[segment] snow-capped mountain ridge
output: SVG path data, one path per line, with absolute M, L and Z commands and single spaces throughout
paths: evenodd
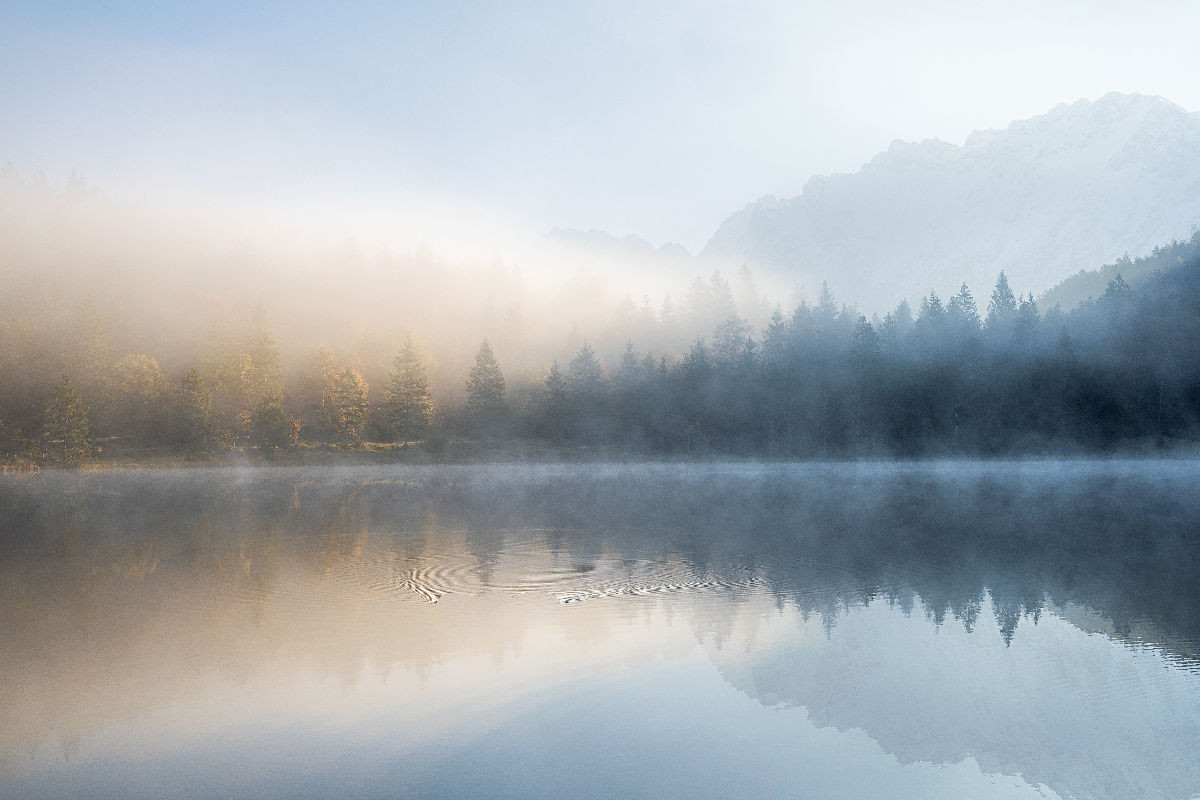
M 961 146 L 935 139 L 918 142 L 897 141 L 853 173 L 813 177 L 798 197 L 782 199 L 766 195 L 726 219 L 708 244 L 703 254 L 745 264 L 813 286 L 825 279 L 840 297 L 877 311 L 932 289 L 946 295 L 965 280 L 978 294 L 986 293 L 999 270 L 1007 271 L 1016 287 L 1040 293 L 1081 269 L 1111 261 L 1126 252 L 1137 256 L 1164 242 L 1187 236 L 1200 219 L 1200 116 L 1159 97 L 1113 93 L 1096 100 L 1059 105 L 1044 115 L 1015 122 L 1003 129 L 976 131 Z

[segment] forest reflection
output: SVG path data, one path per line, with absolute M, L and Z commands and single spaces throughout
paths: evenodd
M 472 467 L 214 470 L 107 473 L 43 473 L 0 482 L 0 701 L 0 763 L 8 774 L 24 771 L 47 741 L 57 741 L 67 756 L 89 734 L 239 683 L 267 678 L 286 686 L 299 672 L 353 688 L 364 673 L 413 676 L 415 697 L 427 675 L 453 664 L 473 663 L 476 694 L 516 690 L 487 685 L 490 666 L 518 656 L 529 683 L 569 679 L 567 662 L 594 668 L 585 647 L 633 637 L 649 652 L 684 646 L 662 631 L 685 629 L 734 687 L 767 705 L 802 705 L 841 728 L 846 710 L 821 712 L 796 642 L 837 642 L 839 625 L 902 612 L 915 640 L 945 627 L 1013 649 L 1047 617 L 1134 649 L 1150 648 L 1183 672 L 1197 672 L 1200 625 L 1195 578 L 1200 560 L 1197 466 L 1189 462 L 1034 462 L 1014 464 L 477 466 Z M 580 643 L 580 653 L 563 653 L 563 640 Z M 918 746 L 907 757 L 937 760 Z

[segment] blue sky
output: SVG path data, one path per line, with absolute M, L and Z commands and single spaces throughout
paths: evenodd
M 641 234 L 654 241 L 677 240 L 696 250 L 726 215 L 763 193 L 796 194 L 812 174 L 852 170 L 897 138 L 962 140 L 968 132 L 1046 111 L 1055 104 L 1118 90 L 1160 94 L 1190 110 L 1200 109 L 1200 59 L 1191 40 L 1200 23 L 1197 4 L 1092 2 L 987 4 L 903 3 L 667 3 L 613 1 L 602 3 L 229 3 L 71 2 L 7 3 L 0 24 L 0 160 L 59 181 L 73 168 L 108 193 L 133 197 L 192 196 L 246 208 L 357 209 L 416 216 L 423 207 L 464 220 L 480 217 L 533 233 L 561 225 Z

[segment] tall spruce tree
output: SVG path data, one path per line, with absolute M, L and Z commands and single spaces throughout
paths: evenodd
M 604 369 L 591 345 L 585 342 L 570 363 L 568 374 L 568 383 L 571 391 L 575 396 L 583 398 L 593 398 L 599 393 L 604 381 Z
M 963 334 L 978 333 L 982 323 L 973 294 L 964 282 L 957 294 L 951 297 L 947 307 L 947 312 L 954 326 Z
M 1017 309 L 1017 299 L 1010 286 L 1005 272 L 1001 271 L 997 279 L 988 307 L 987 326 L 993 327 L 1010 319 L 1012 315 Z
M 428 430 L 434 411 L 427 374 L 419 354 L 410 339 L 406 341 L 394 361 L 389 383 L 386 389 L 383 412 L 385 421 L 399 441 L 406 443 L 423 437 Z
M 544 393 L 542 412 L 542 432 L 549 438 L 556 441 L 563 439 L 573 423 L 572 404 L 567 382 L 560 369 L 557 360 L 552 365 L 544 381 Z
M 505 401 L 506 386 L 504 377 L 490 344 L 486 339 L 482 341 L 466 383 L 468 409 L 474 423 L 485 432 L 491 431 L 502 419 L 506 410 Z

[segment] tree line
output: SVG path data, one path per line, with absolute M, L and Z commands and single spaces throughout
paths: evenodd
M 788 314 L 777 308 L 761 331 L 733 314 L 683 352 L 642 352 L 632 340 L 610 365 L 586 341 L 566 364 L 552 363 L 539 375 L 506 375 L 497 354 L 484 339 L 458 396 L 437 404 L 428 364 L 410 338 L 397 352 L 386 384 L 373 392 L 360 371 L 321 348 L 304 375 L 285 381 L 277 345 L 262 313 L 214 340 L 204 361 L 169 378 L 149 354 L 131 354 L 113 362 L 101 336 L 84 334 L 75 343 L 74 374 L 64 375 L 47 397 L 0 392 L 0 461 L 76 464 L 112 453 L 158 453 L 198 459 L 223 451 L 248 450 L 271 454 L 303 447 L 353 447 L 383 442 L 435 452 L 449 440 L 652 454 L 713 454 L 818 458 L 1102 452 L 1124 447 L 1163 447 L 1195 441 L 1200 430 L 1200 259 L 1191 243 L 1173 245 L 1188 257 L 1132 287 L 1117 273 L 1102 295 L 1066 312 L 1057 306 L 1042 313 L 1031 293 L 1017 294 L 1001 272 L 982 309 L 967 285 L 945 300 L 934 292 L 872 320 L 837 302 L 825 286 L 814 304 L 801 302 Z

